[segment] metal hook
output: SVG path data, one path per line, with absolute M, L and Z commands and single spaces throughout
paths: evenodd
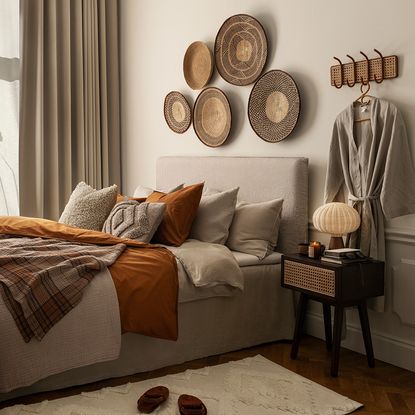
M 367 80 L 365 83 L 363 77 L 361 77 L 361 82 L 363 85 L 367 85 L 369 83 L 370 79 L 370 75 L 369 71 L 370 63 L 369 59 L 367 55 L 361 51 L 359 52 L 365 57 L 366 61 L 366 68 Z
M 334 86 L 338 89 L 340 89 L 343 85 L 343 66 L 341 60 L 336 57 L 333 57 L 333 59 L 337 60 L 339 62 L 340 66 L 340 86 L 337 85 L 335 80 L 333 78 Z
M 356 63 L 353 57 L 349 55 L 345 55 L 352 60 L 353 64 L 353 82 L 351 83 L 350 84 L 348 79 L 346 79 L 347 84 L 349 87 L 353 87 L 355 85 L 356 81 Z
M 376 74 L 374 74 L 374 78 L 375 82 L 379 84 L 379 83 L 383 82 L 384 78 L 384 59 L 382 54 L 376 49 L 373 50 L 380 56 L 381 60 L 381 75 L 380 80 L 377 79 Z

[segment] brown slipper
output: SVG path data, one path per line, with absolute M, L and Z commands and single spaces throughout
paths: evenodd
M 160 404 L 167 400 L 169 393 L 169 389 L 163 386 L 157 386 L 148 390 L 141 396 L 137 402 L 137 406 L 138 410 L 142 413 L 150 413 L 154 411 Z
M 203 402 L 198 398 L 194 396 L 184 394 L 179 396 L 178 401 L 179 410 L 181 415 L 207 415 L 207 409 Z

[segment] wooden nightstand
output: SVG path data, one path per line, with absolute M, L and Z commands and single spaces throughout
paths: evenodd
M 328 351 L 332 351 L 331 373 L 334 377 L 338 375 L 339 358 L 344 308 L 351 306 L 358 306 L 359 315 L 368 363 L 370 367 L 374 367 L 374 356 L 367 310 L 366 299 L 374 297 L 384 295 L 384 262 L 370 259 L 364 262 L 357 262 L 345 265 L 332 264 L 297 254 L 282 255 L 282 271 L 281 286 L 301 292 L 298 305 L 295 330 L 291 353 L 291 358 L 296 359 L 307 308 L 307 301 L 310 299 L 322 302 L 325 328 L 326 346 Z M 335 307 L 333 332 L 333 339 L 331 324 L 331 305 Z

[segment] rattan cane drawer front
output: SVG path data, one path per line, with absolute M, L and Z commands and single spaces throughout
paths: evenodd
M 335 271 L 301 263 L 296 261 L 284 260 L 284 284 L 300 288 L 332 297 L 335 297 Z

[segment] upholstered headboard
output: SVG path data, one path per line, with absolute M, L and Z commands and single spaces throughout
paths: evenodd
M 296 252 L 297 243 L 307 241 L 308 217 L 308 159 L 304 158 L 284 157 L 160 157 L 157 162 L 157 170 L 156 174 L 157 188 L 170 188 L 180 183 L 190 184 L 200 182 L 205 182 L 207 186 L 214 189 L 223 190 L 239 186 L 238 199 L 250 202 L 257 202 L 280 198 L 284 200 L 278 244 L 276 249 L 280 252 Z

